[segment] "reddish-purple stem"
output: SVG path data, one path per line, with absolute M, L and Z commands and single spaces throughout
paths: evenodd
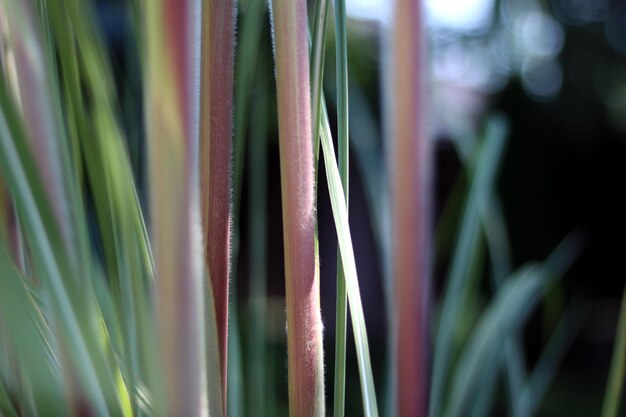
M 425 417 L 428 409 L 429 345 L 429 226 L 430 200 L 429 196 L 430 148 L 425 126 L 425 82 L 424 77 L 422 17 L 421 2 L 417 0 L 397 0 L 394 11 L 392 65 L 390 74 L 391 86 L 390 98 L 391 102 L 392 158 L 391 168 L 393 217 L 393 274 L 395 286 L 395 312 L 398 325 L 396 344 L 397 378 L 396 404 L 399 417 Z

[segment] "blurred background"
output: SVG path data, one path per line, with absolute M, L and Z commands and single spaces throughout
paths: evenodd
M 537 416 L 591 416 L 600 414 L 613 346 L 620 301 L 626 280 L 624 262 L 626 227 L 624 202 L 626 154 L 626 1 L 615 0 L 425 0 L 429 85 L 428 123 L 435 150 L 433 249 L 433 329 L 461 222 L 468 188 L 468 164 L 491 116 L 498 113 L 508 120 L 507 142 L 494 188 L 507 230 L 512 268 L 547 257 L 563 238 L 575 229 L 582 243 L 582 251 L 556 286 L 550 290 L 523 330 L 523 351 L 528 370 L 537 363 L 566 310 L 570 321 L 553 364 L 556 371 L 537 410 Z M 385 247 L 385 126 L 383 89 L 391 2 L 387 0 L 348 0 L 351 140 L 350 205 L 351 226 L 378 390 L 384 392 L 387 362 L 387 320 Z M 267 142 L 244 148 L 239 237 L 233 248 L 237 265 L 232 293 L 237 304 L 231 320 L 240 339 L 241 365 L 241 376 L 246 380 L 245 354 L 249 350 L 251 287 L 260 274 L 267 278 L 269 327 L 263 332 L 268 348 L 267 400 L 276 415 L 286 415 L 286 377 L 283 257 L 279 167 L 270 32 L 266 17 L 260 31 L 258 64 L 254 69 L 254 88 L 249 92 L 251 107 L 245 135 L 249 140 L 261 137 Z M 124 1 L 97 0 L 98 13 L 115 68 L 134 170 L 141 185 L 144 167 L 142 138 L 139 55 L 134 42 L 126 42 L 133 32 L 130 15 Z M 325 324 L 327 392 L 332 393 L 334 338 L 336 244 L 323 167 L 320 172 L 318 205 L 323 319 Z M 488 281 L 492 269 L 484 248 L 473 264 L 474 284 L 467 289 L 458 337 L 463 341 L 493 293 Z M 347 415 L 360 415 L 360 391 L 349 331 Z M 325 86 L 332 126 L 334 122 L 334 39 L 331 20 L 326 52 Z M 494 394 L 491 416 L 508 415 L 504 382 Z M 247 2 L 241 2 L 239 35 L 244 36 Z M 269 114 L 267 126 L 254 122 L 259 111 Z

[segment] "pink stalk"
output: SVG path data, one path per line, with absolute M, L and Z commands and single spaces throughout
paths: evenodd
M 151 0 L 144 4 L 147 22 L 147 107 L 151 212 L 151 226 L 155 265 L 156 305 L 160 354 L 163 376 L 161 380 L 165 394 L 163 398 L 155 397 L 160 415 L 195 417 L 203 415 L 203 383 L 204 379 L 203 338 L 203 317 L 202 252 L 200 234 L 200 205 L 198 185 L 198 153 L 197 130 L 194 126 L 194 106 L 193 91 L 198 88 L 193 70 L 194 20 L 193 0 Z
M 233 0 L 206 1 L 202 15 L 202 81 L 200 126 L 201 150 L 201 189 L 202 211 L 206 251 L 206 261 L 213 292 L 217 328 L 223 404 L 226 408 L 227 382 L 228 300 L 230 261 L 231 187 L 231 153 L 234 57 L 235 4 Z
M 421 2 L 417 0 L 396 0 L 394 13 L 391 66 L 389 77 L 391 84 L 389 99 L 391 105 L 389 116 L 391 131 L 391 164 L 393 232 L 393 275 L 395 286 L 395 313 L 398 326 L 396 330 L 396 414 L 401 417 L 425 417 L 428 409 L 429 353 L 428 327 L 429 317 L 429 264 L 430 164 L 430 146 L 425 127 L 425 81 L 424 74 L 422 17 Z
M 313 146 L 311 127 L 309 56 L 307 28 L 307 0 L 273 0 L 273 24 L 275 48 L 282 199 L 285 258 L 288 349 L 288 371 L 290 416 L 295 417 L 324 416 L 324 397 L 322 331 L 319 288 L 319 273 L 316 256 L 315 235 Z

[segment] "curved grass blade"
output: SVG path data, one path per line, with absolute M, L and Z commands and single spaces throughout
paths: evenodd
M 466 273 L 473 258 L 473 251 L 480 236 L 480 209 L 492 187 L 501 153 L 504 149 L 506 132 L 506 122 L 501 116 L 490 119 L 487 125 L 484 142 L 476 164 L 476 169 L 469 194 L 453 260 L 446 287 L 441 313 L 441 317 L 435 343 L 434 359 L 430 403 L 430 417 L 437 417 L 441 411 L 452 349 L 453 334 L 459 318 L 460 301 L 464 293 Z
M 622 299 L 619 318 L 616 333 L 616 338 L 610 370 L 602 411 L 602 417 L 616 417 L 619 409 L 622 388 L 626 371 L 626 287 Z
M 112 376 L 105 366 L 97 337 L 90 325 L 90 321 L 97 313 L 92 310 L 95 303 L 89 303 L 93 294 L 83 288 L 79 289 L 79 283 L 71 260 L 67 258 L 70 254 L 65 251 L 64 240 L 57 226 L 31 158 L 16 113 L 14 112 L 4 84 L 0 83 L 0 99 L 2 103 L 0 117 L 0 165 L 11 188 L 20 214 L 24 219 L 23 224 L 36 272 L 51 300 L 51 318 L 57 324 L 65 342 L 64 347 L 68 349 L 66 353 L 81 381 L 95 412 L 104 417 L 110 415 L 109 404 L 113 407 L 116 401 L 108 401 L 113 395 L 115 389 Z M 20 139 L 15 141 L 14 134 L 18 135 Z
M 519 398 L 517 402 L 518 409 L 515 414 L 521 417 L 528 417 L 536 415 L 541 402 L 557 372 L 559 366 L 572 342 L 581 329 L 588 315 L 589 305 L 581 300 L 574 298 L 563 314 L 543 351 L 521 391 L 517 392 Z
M 356 266 L 349 227 L 346 203 L 331 137 L 327 114 L 323 103 L 322 119 L 323 127 L 321 134 L 321 141 L 332 209 L 338 240 L 339 249 L 343 260 L 342 264 L 345 279 L 356 349 L 364 411 L 365 417 L 378 417 L 378 411 L 366 329 L 358 282 Z
M 488 389 L 480 379 L 486 366 L 495 366 L 503 342 L 520 329 L 549 286 L 564 273 L 578 255 L 580 249 L 577 236 L 570 235 L 559 244 L 546 261 L 538 264 L 530 264 L 515 272 L 504 281 L 495 297 L 482 315 L 458 361 L 448 400 L 448 407 L 444 412 L 446 417 L 460 417 L 477 389 Z

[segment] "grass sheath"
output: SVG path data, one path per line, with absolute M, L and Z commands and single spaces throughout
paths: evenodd
M 193 0 L 159 0 L 145 3 L 147 32 L 146 109 L 147 113 L 152 242 L 154 251 L 157 327 L 163 376 L 164 399 L 156 398 L 155 408 L 160 414 L 193 417 L 202 415 L 203 371 L 203 339 L 202 256 L 200 234 L 195 232 L 200 224 L 200 204 L 197 179 L 198 155 L 193 123 L 193 95 L 195 78 L 192 70 L 194 37 Z
M 316 258 L 315 239 L 314 168 L 310 97 L 309 50 L 307 27 L 307 0 L 273 0 L 272 5 L 272 17 L 275 52 L 282 199 L 287 315 L 289 407 L 291 417 L 324 416 L 323 349 L 319 286 L 319 269 Z
M 429 260 L 430 250 L 428 244 L 430 203 L 429 199 L 430 147 L 425 128 L 425 104 L 423 51 L 424 37 L 422 30 L 422 3 L 418 0 L 397 0 L 393 11 L 391 66 L 388 79 L 391 83 L 389 91 L 390 110 L 388 114 L 391 131 L 391 154 L 390 172 L 392 199 L 392 231 L 393 235 L 392 266 L 395 288 L 396 352 L 396 403 L 397 415 L 401 417 L 422 417 L 426 415 L 428 398 L 429 316 Z
M 202 215 L 206 256 L 206 262 L 213 291 L 218 338 L 222 392 L 225 406 L 227 393 L 228 309 L 229 276 L 230 264 L 231 186 L 231 152 L 233 96 L 235 21 L 235 2 L 232 0 L 203 2 L 202 18 L 201 97 L 200 132 L 201 144 L 201 189 Z

